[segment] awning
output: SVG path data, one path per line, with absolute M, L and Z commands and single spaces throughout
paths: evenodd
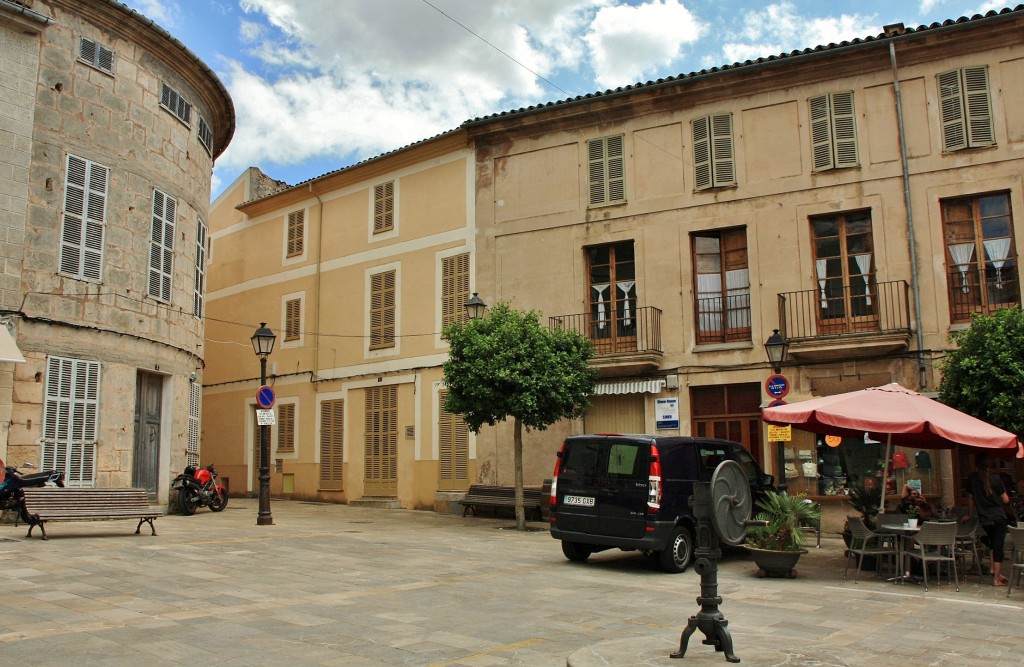
M 665 384 L 665 380 L 661 377 L 656 379 L 636 380 L 598 383 L 595 388 L 595 394 L 600 395 L 627 394 L 644 393 L 660 393 Z
M 12 336 L 10 334 L 6 326 L 0 325 L 0 361 L 7 362 L 17 362 L 24 363 L 26 360 L 20 351 Z

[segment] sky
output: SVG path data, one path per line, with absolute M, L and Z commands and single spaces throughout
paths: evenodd
M 153 20 L 200 57 L 218 76 L 234 99 L 237 126 L 229 147 L 216 161 L 211 194 L 214 199 L 247 168 L 254 165 L 271 177 L 293 185 L 459 127 L 465 121 L 506 111 L 825 44 L 879 35 L 884 25 L 900 22 L 915 27 L 1014 5 L 1016 0 L 295 0 L 122 0 L 126 5 Z

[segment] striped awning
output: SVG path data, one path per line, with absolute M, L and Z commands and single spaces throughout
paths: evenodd
M 665 384 L 665 380 L 661 377 L 656 379 L 636 380 L 631 380 L 612 382 L 606 382 L 598 383 L 595 388 L 595 394 L 600 395 L 628 394 L 643 393 L 660 393 Z

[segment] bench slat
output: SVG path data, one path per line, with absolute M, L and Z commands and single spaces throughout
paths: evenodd
M 154 520 L 163 515 L 162 511 L 151 506 L 147 492 L 143 489 L 79 489 L 57 488 L 24 488 L 24 507 L 30 519 L 28 538 L 37 524 L 41 529 L 42 539 L 46 539 L 45 523 L 51 521 L 94 521 L 98 520 L 139 519 L 136 534 L 140 532 L 142 523 L 149 523 L 153 535 L 156 535 Z
M 462 501 L 464 508 L 463 516 L 471 509 L 475 515 L 478 507 L 515 507 L 515 488 L 491 485 L 471 485 Z M 541 505 L 541 489 L 537 487 L 523 487 L 523 509 L 540 511 Z

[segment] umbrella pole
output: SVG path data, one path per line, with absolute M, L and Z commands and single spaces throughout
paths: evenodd
M 886 452 L 883 467 L 882 485 L 880 497 L 881 497 L 879 510 L 879 514 L 885 514 L 885 499 L 887 486 L 888 476 L 889 461 L 892 455 L 892 435 L 890 432 L 887 436 Z

